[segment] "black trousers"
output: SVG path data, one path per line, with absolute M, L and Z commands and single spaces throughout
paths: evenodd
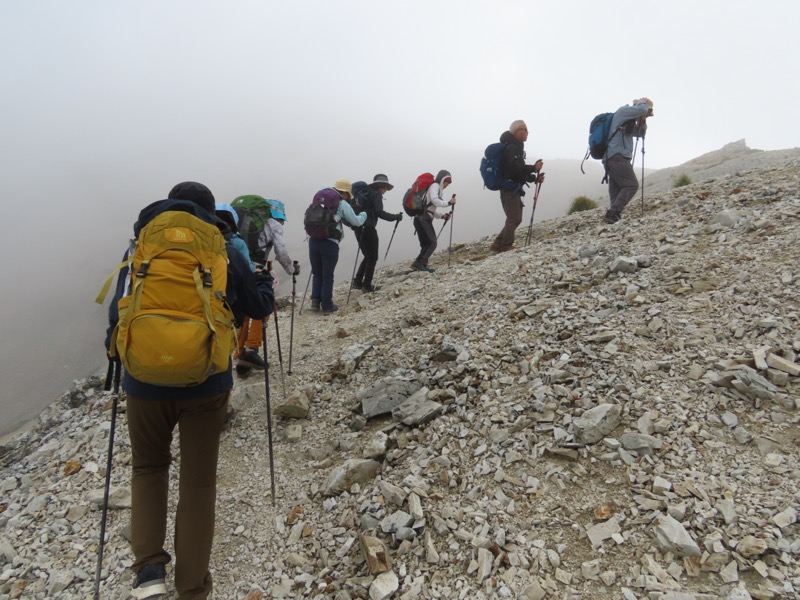
M 363 284 L 371 284 L 373 279 L 375 268 L 378 260 L 379 248 L 379 239 L 376 229 L 372 227 L 359 227 L 354 230 L 363 258 L 355 276 L 355 280 Z
M 415 216 L 413 220 L 414 227 L 417 233 L 421 249 L 416 261 L 421 264 L 427 266 L 429 259 L 437 248 L 437 240 L 435 231 L 432 220 L 421 216 Z

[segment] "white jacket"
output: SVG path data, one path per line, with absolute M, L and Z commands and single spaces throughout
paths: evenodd
M 430 186 L 427 191 L 425 198 L 425 209 L 424 209 L 427 214 L 420 215 L 431 219 L 435 218 L 444 219 L 445 212 L 437 210 L 437 207 L 442 208 L 450 207 L 449 202 L 441 197 L 443 190 L 439 183 L 434 182 Z
M 266 220 L 265 226 L 259 235 L 258 243 L 266 258 L 269 259 L 270 252 L 274 247 L 276 259 L 283 267 L 287 274 L 292 275 L 294 272 L 292 261 L 288 254 L 284 238 L 284 225 L 275 219 L 270 218 Z

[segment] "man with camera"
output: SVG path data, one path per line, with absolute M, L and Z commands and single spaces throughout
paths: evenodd
M 633 137 L 644 138 L 647 127 L 646 119 L 653 114 L 653 103 L 647 96 L 633 101 L 631 105 L 622 106 L 614 113 L 610 128 L 611 134 L 603 161 L 607 172 L 610 202 L 610 206 L 604 217 L 605 223 L 612 224 L 618 222 L 625 207 L 635 195 L 639 186 L 632 164 L 633 146 Z

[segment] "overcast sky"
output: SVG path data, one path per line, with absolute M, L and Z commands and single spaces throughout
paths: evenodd
M 403 191 L 421 171 L 451 169 L 467 221 L 472 220 L 471 237 L 496 233 L 501 224 L 494 195 L 481 190 L 476 168 L 485 145 L 495 141 L 515 118 L 526 119 L 531 133 L 527 146 L 530 158 L 577 160 L 584 155 L 590 118 L 646 94 L 656 103 L 647 138 L 646 165 L 653 168 L 673 166 L 744 137 L 750 147 L 768 150 L 798 146 L 799 131 L 793 112 L 800 102 L 796 62 L 800 2 L 718 0 L 657 2 L 412 0 L 250 1 L 36 1 L 0 0 L 0 141 L 0 190 L 8 222 L 1 240 L 0 264 L 6 283 L 0 310 L 3 394 L 0 416 L 8 403 L 31 402 L 20 394 L 35 394 L 23 365 L 38 365 L 42 346 L 57 346 L 58 359 L 45 361 L 62 380 L 79 377 L 95 357 L 84 350 L 99 339 L 96 331 L 87 332 L 88 319 L 101 320 L 102 310 L 90 305 L 99 284 L 118 259 L 140 207 L 163 196 L 178 180 L 195 179 L 206 183 L 221 201 L 253 192 L 287 201 L 294 248 L 303 253 L 299 217 L 314 191 L 340 177 L 365 180 L 382 171 L 397 185 L 395 211 Z M 560 185 L 551 170 L 547 186 Z M 586 182 L 575 168 L 573 183 Z

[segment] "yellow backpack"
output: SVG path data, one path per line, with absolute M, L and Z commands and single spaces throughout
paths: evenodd
M 131 282 L 130 293 L 118 301 L 119 320 L 112 336 L 109 355 L 120 359 L 126 371 L 137 380 L 154 385 L 182 387 L 200 384 L 210 376 L 227 370 L 235 341 L 234 318 L 225 298 L 228 261 L 224 238 L 218 228 L 186 212 L 168 210 L 158 215 L 141 230 L 131 258 L 114 271 L 130 265 Z M 102 303 L 115 273 L 112 273 L 95 301 Z

